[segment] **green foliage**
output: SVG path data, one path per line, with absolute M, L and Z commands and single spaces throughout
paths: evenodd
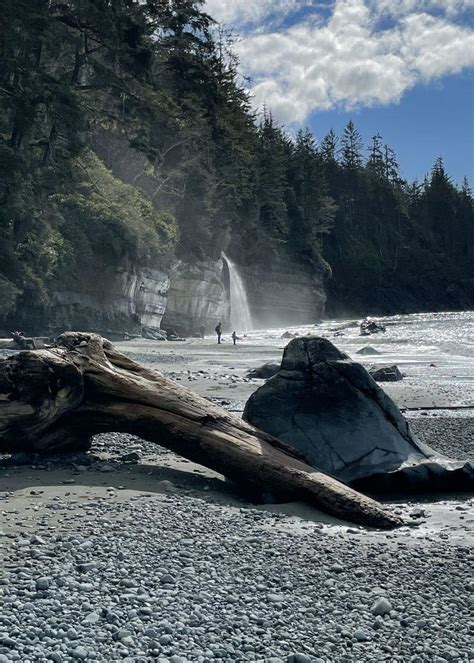
M 216 258 L 229 247 L 236 259 L 248 264 L 288 257 L 326 276 L 333 270 L 330 292 L 334 298 L 356 305 L 377 300 L 379 290 L 396 283 L 419 284 L 420 273 L 444 286 L 472 271 L 474 245 L 473 198 L 467 182 L 460 191 L 448 178 L 440 159 L 422 186 L 402 181 L 395 153 L 375 134 L 365 161 L 361 136 L 352 120 L 339 138 L 331 129 L 319 148 L 308 129 L 291 138 L 266 109 L 257 125 L 233 49 L 233 38 L 203 13 L 203 0 L 114 0 L 4 0 L 0 17 L 0 313 L 4 316 L 16 308 L 45 307 L 58 284 L 77 277 L 91 265 L 105 270 L 123 263 L 156 264 L 173 253 L 189 262 Z M 100 147 L 103 135 L 110 139 L 111 149 Z
M 100 259 L 105 263 L 118 264 L 126 259 L 134 263 L 146 265 L 173 250 L 176 231 L 174 219 L 169 213 L 157 211 L 150 202 L 139 190 L 116 179 L 112 175 L 93 153 L 85 152 L 74 160 L 73 167 L 73 174 L 76 185 L 75 190 L 57 197 L 57 203 L 64 219 L 62 231 L 68 242 L 70 255 L 76 255 L 83 261 L 85 254 L 94 260 Z

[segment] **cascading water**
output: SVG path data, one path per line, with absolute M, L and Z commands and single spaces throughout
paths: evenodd
M 229 270 L 230 290 L 230 321 L 232 330 L 241 331 L 250 331 L 252 328 L 252 321 L 246 293 L 245 287 L 242 279 L 235 265 L 227 255 L 223 252 L 222 256 L 227 264 Z

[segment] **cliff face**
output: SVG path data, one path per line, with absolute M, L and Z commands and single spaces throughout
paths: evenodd
M 204 326 L 206 333 L 212 332 L 218 322 L 221 321 L 224 327 L 228 324 L 230 308 L 228 290 L 228 280 L 222 260 L 203 262 L 191 265 L 179 261 L 170 271 L 170 284 L 166 312 L 163 321 L 163 328 L 169 332 L 175 332 L 181 335 L 188 335 L 199 332 L 200 327 Z
M 210 334 L 220 320 L 226 330 L 229 326 L 230 313 L 229 288 L 229 271 L 226 263 L 221 259 L 193 264 L 177 261 L 169 269 L 166 265 L 161 269 L 143 268 L 126 263 L 117 268 L 91 270 L 87 273 L 70 278 L 68 283 L 53 293 L 51 305 L 45 310 L 24 311 L 6 324 L 6 329 L 19 328 L 31 333 L 55 335 L 69 329 L 80 329 L 101 333 L 112 339 L 122 338 L 128 334 L 137 335 L 162 329 L 183 336 L 198 334 L 202 326 Z M 246 289 L 254 326 L 258 328 L 314 322 L 322 317 L 326 298 L 321 277 L 300 266 L 296 267 L 287 260 L 270 265 L 264 265 L 240 270 Z
M 129 264 L 115 269 L 91 271 L 72 280 L 63 288 L 58 288 L 53 294 L 49 308 L 36 311 L 23 311 L 10 321 L 8 325 L 24 329 L 31 333 L 49 334 L 54 335 L 69 329 L 80 329 L 102 333 L 113 339 L 122 338 L 127 334 L 141 334 L 144 326 L 159 329 L 166 306 L 166 296 L 169 286 L 169 279 L 166 273 L 156 269 L 139 268 Z
M 130 266 L 125 268 L 103 272 L 95 278 L 91 275 L 74 290 L 60 290 L 55 295 L 55 302 L 50 311 L 50 321 L 55 330 L 74 329 L 78 328 L 105 333 L 111 338 L 121 337 L 125 334 L 141 334 L 143 326 L 159 329 L 166 307 L 166 296 L 169 286 L 168 274 L 155 269 L 141 269 Z
M 305 267 L 292 264 L 289 260 L 282 260 L 271 264 L 259 265 L 252 268 L 246 268 L 244 274 L 247 290 L 247 294 L 255 328 L 310 323 L 321 319 L 324 312 L 326 297 L 323 284 L 323 276 L 313 273 Z

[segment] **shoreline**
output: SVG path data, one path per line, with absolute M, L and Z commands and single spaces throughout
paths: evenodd
M 206 662 L 316 663 L 468 661 L 474 657 L 469 637 L 469 591 L 474 589 L 471 572 L 474 561 L 474 497 L 468 494 L 395 498 L 389 502 L 408 524 L 392 532 L 380 532 L 341 522 L 302 503 L 257 503 L 219 474 L 177 456 L 161 447 L 121 433 L 96 436 L 91 453 L 41 459 L 24 457 L 21 464 L 0 460 L 0 597 L 0 663 L 50 660 L 67 663 L 79 660 L 178 663 Z M 217 346 L 212 338 L 185 342 L 131 341 L 115 344 L 134 359 L 158 370 L 229 409 L 238 408 L 263 381 L 246 378 L 246 370 L 281 357 L 284 341 Z M 405 412 L 419 437 L 444 454 L 472 456 L 474 418 L 464 411 Z M 413 377 L 399 383 L 382 385 L 399 404 L 451 404 L 460 400 L 459 384 L 428 384 L 415 365 Z M 385 598 L 391 608 L 385 614 L 376 614 L 380 605 Z

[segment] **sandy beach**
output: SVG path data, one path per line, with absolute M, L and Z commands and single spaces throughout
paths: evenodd
M 389 661 L 466 661 L 474 658 L 469 610 L 473 598 L 474 500 L 470 494 L 392 500 L 394 509 L 403 517 L 407 525 L 391 533 L 367 530 L 332 518 L 304 504 L 262 504 L 214 472 L 180 458 L 156 445 L 122 434 L 98 435 L 90 453 L 59 457 L 4 456 L 0 463 L 0 597 L 0 662 L 73 661 L 78 660 L 177 663 L 196 661 L 328 662 Z M 233 347 L 225 336 L 221 347 L 211 338 L 165 343 L 141 340 L 117 344 L 120 350 L 239 415 L 247 398 L 263 381 L 247 378 L 247 371 L 269 361 L 280 361 L 285 341 L 279 340 L 253 337 Z M 444 380 L 448 360 L 427 358 L 423 371 L 407 357 L 400 357 L 406 380 L 384 386 L 401 408 L 460 407 L 454 410 L 413 410 L 406 413 L 418 437 L 443 453 L 458 458 L 471 458 L 474 435 L 473 393 L 466 380 Z M 368 366 L 375 358 L 355 356 L 353 339 L 341 339 L 340 347 Z M 331 335 L 328 322 L 319 333 Z M 423 377 L 432 362 L 430 381 Z

